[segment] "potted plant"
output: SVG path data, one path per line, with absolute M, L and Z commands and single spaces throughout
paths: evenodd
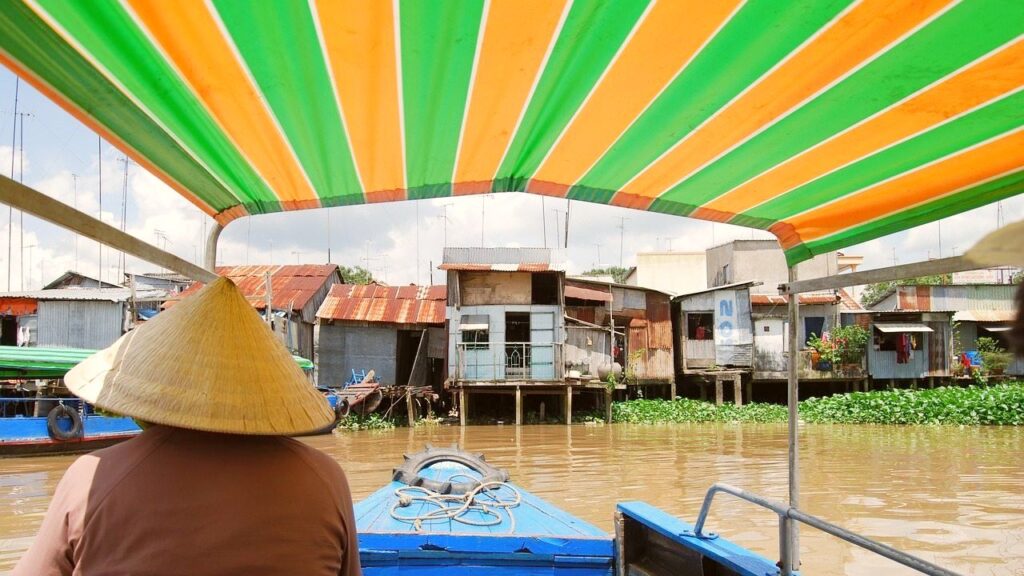
M 870 334 L 868 330 L 858 325 L 836 327 L 831 332 L 830 339 L 836 346 L 843 372 L 847 374 L 856 374 L 863 368 L 862 364 Z
M 813 369 L 821 371 L 831 371 L 833 367 L 839 364 L 840 358 L 839 350 L 834 340 L 831 339 L 826 335 L 825 339 L 813 333 L 808 340 L 808 345 L 813 351 L 811 359 Z M 818 358 L 815 358 L 815 352 Z
M 999 375 L 1003 373 L 1013 358 L 1000 344 L 998 340 L 988 337 L 979 337 L 977 341 L 978 352 L 981 357 L 983 366 L 988 373 L 995 375 Z

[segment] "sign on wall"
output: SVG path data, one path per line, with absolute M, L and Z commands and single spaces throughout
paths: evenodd
M 715 303 L 714 316 L 715 325 L 714 334 L 716 346 L 730 346 L 738 343 L 737 329 L 738 325 L 738 312 L 736 304 L 736 292 L 731 290 L 724 290 L 714 292 Z

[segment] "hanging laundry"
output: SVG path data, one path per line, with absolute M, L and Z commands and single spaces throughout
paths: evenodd
M 911 350 L 912 344 L 910 335 L 905 333 L 899 334 L 896 349 L 896 358 L 897 364 L 904 364 L 908 363 L 911 357 Z

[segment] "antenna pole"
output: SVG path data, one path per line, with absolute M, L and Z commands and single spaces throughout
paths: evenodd
M 18 109 L 20 78 L 16 75 L 13 124 L 12 131 L 11 162 L 11 178 L 13 181 L 15 174 L 15 150 L 17 133 Z M 9 206 L 8 239 L 8 257 L 7 262 L 8 266 L 7 277 L 7 292 L 11 291 L 12 276 L 13 242 L 13 207 Z

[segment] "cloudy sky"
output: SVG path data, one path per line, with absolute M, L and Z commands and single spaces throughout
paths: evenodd
M 422 283 L 442 280 L 436 269 L 445 241 L 452 246 L 544 246 L 545 236 L 550 247 L 563 241 L 567 209 L 569 213 L 569 246 L 562 256 L 570 273 L 607 265 L 632 265 L 638 252 L 668 250 L 698 251 L 733 238 L 773 238 L 767 232 L 612 207 L 520 194 L 504 194 L 337 208 L 328 213 L 324 209 L 253 217 L 231 223 L 221 238 L 219 264 L 325 263 L 329 244 L 333 263 L 367 266 L 380 279 L 392 284 Z M 13 162 L 14 178 L 93 215 L 100 214 L 99 175 L 102 169 L 102 218 L 120 226 L 125 174 L 124 155 L 109 144 L 99 145 L 95 134 L 22 81 L 18 112 L 25 112 L 23 154 L 19 127 Z M 35 289 L 69 269 L 96 276 L 101 266 L 97 243 L 75 238 L 74 234 L 34 218 L 13 213 L 13 227 L 6 211 L 0 206 L 0 291 L 7 288 L 10 267 L 10 290 Z M 128 163 L 125 231 L 189 260 L 200 259 L 210 219 L 139 166 Z M 846 249 L 845 253 L 865 255 L 867 268 L 902 263 L 961 253 L 997 224 L 997 205 L 993 205 Z M 0 173 L 11 176 L 15 74 L 0 68 Z M 1024 195 L 1000 203 L 1004 223 L 1024 218 Z M 118 277 L 119 253 L 103 249 L 102 274 L 108 281 Z M 153 271 L 153 266 L 130 257 L 123 264 L 128 272 Z M 10 259 L 7 251 L 9 235 L 13 239 Z

